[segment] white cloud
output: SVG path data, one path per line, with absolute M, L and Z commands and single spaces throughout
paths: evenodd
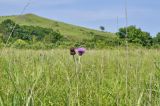
M 0 4 L 21 4 L 25 3 L 30 2 L 34 4 L 45 5 L 56 5 L 67 4 L 72 3 L 78 1 L 76 0 L 0 0 Z
M 76 2 L 78 0 L 46 0 L 46 4 L 61 5 L 59 4 L 67 4 Z M 45 2 L 40 2 L 43 3 Z
M 0 0 L 0 3 L 9 3 L 7 4 L 16 3 L 20 3 L 25 2 L 30 0 Z

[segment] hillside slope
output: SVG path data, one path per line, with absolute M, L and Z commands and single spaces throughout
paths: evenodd
M 11 19 L 17 23 L 18 24 L 22 25 L 26 25 L 39 26 L 47 28 L 52 28 L 54 30 L 58 31 L 63 35 L 66 37 L 70 38 L 68 39 L 79 40 L 86 39 L 90 39 L 91 32 L 92 33 L 93 33 L 97 35 L 105 36 L 114 37 L 114 34 L 106 32 L 103 32 L 95 30 L 82 27 L 69 24 L 64 23 L 41 17 L 34 14 L 23 14 L 25 15 L 17 16 L 16 15 L 10 16 L 1 16 L 0 18 L 0 22 L 1 22 L 6 19 Z

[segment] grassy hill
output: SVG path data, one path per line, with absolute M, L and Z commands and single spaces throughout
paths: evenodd
M 15 15 L 11 16 L 0 16 L 0 22 L 1 22 L 6 19 L 12 19 L 14 21 L 18 24 L 22 25 L 26 25 L 39 26 L 47 28 L 53 28 L 51 29 L 59 31 L 62 35 L 64 35 L 66 37 L 70 38 L 68 39 L 79 40 L 86 39 L 90 39 L 91 37 L 90 38 L 91 33 L 93 33 L 97 35 L 112 37 L 115 37 L 114 34 L 106 32 L 102 32 L 97 30 L 90 29 L 82 27 L 69 24 L 68 24 L 61 22 L 60 22 L 53 20 L 41 17 L 34 14 L 26 14 L 19 16 Z

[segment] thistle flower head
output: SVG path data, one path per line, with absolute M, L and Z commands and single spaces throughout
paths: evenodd
M 73 48 L 70 48 L 70 55 L 75 55 L 76 53 L 75 48 L 71 47 Z
M 84 48 L 77 48 L 76 51 L 77 52 L 79 56 L 81 56 L 85 53 L 86 49 Z

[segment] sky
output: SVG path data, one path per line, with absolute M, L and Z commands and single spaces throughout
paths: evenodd
M 41 16 L 55 20 L 72 24 L 85 27 L 99 30 L 99 26 L 104 26 L 107 32 L 117 32 L 119 27 L 124 27 L 125 25 L 125 0 L 0 0 L 0 14 L 1 16 L 10 15 L 17 15 L 21 14 L 21 12 L 28 2 L 30 4 L 25 10 L 23 13 L 33 13 L 37 15 Z M 140 28 L 144 31 L 151 33 L 152 36 L 155 36 L 159 31 L 160 33 L 160 16 L 159 12 L 160 8 L 160 0 L 127 0 L 128 20 L 128 25 L 134 25 L 138 27 L 136 28 Z

